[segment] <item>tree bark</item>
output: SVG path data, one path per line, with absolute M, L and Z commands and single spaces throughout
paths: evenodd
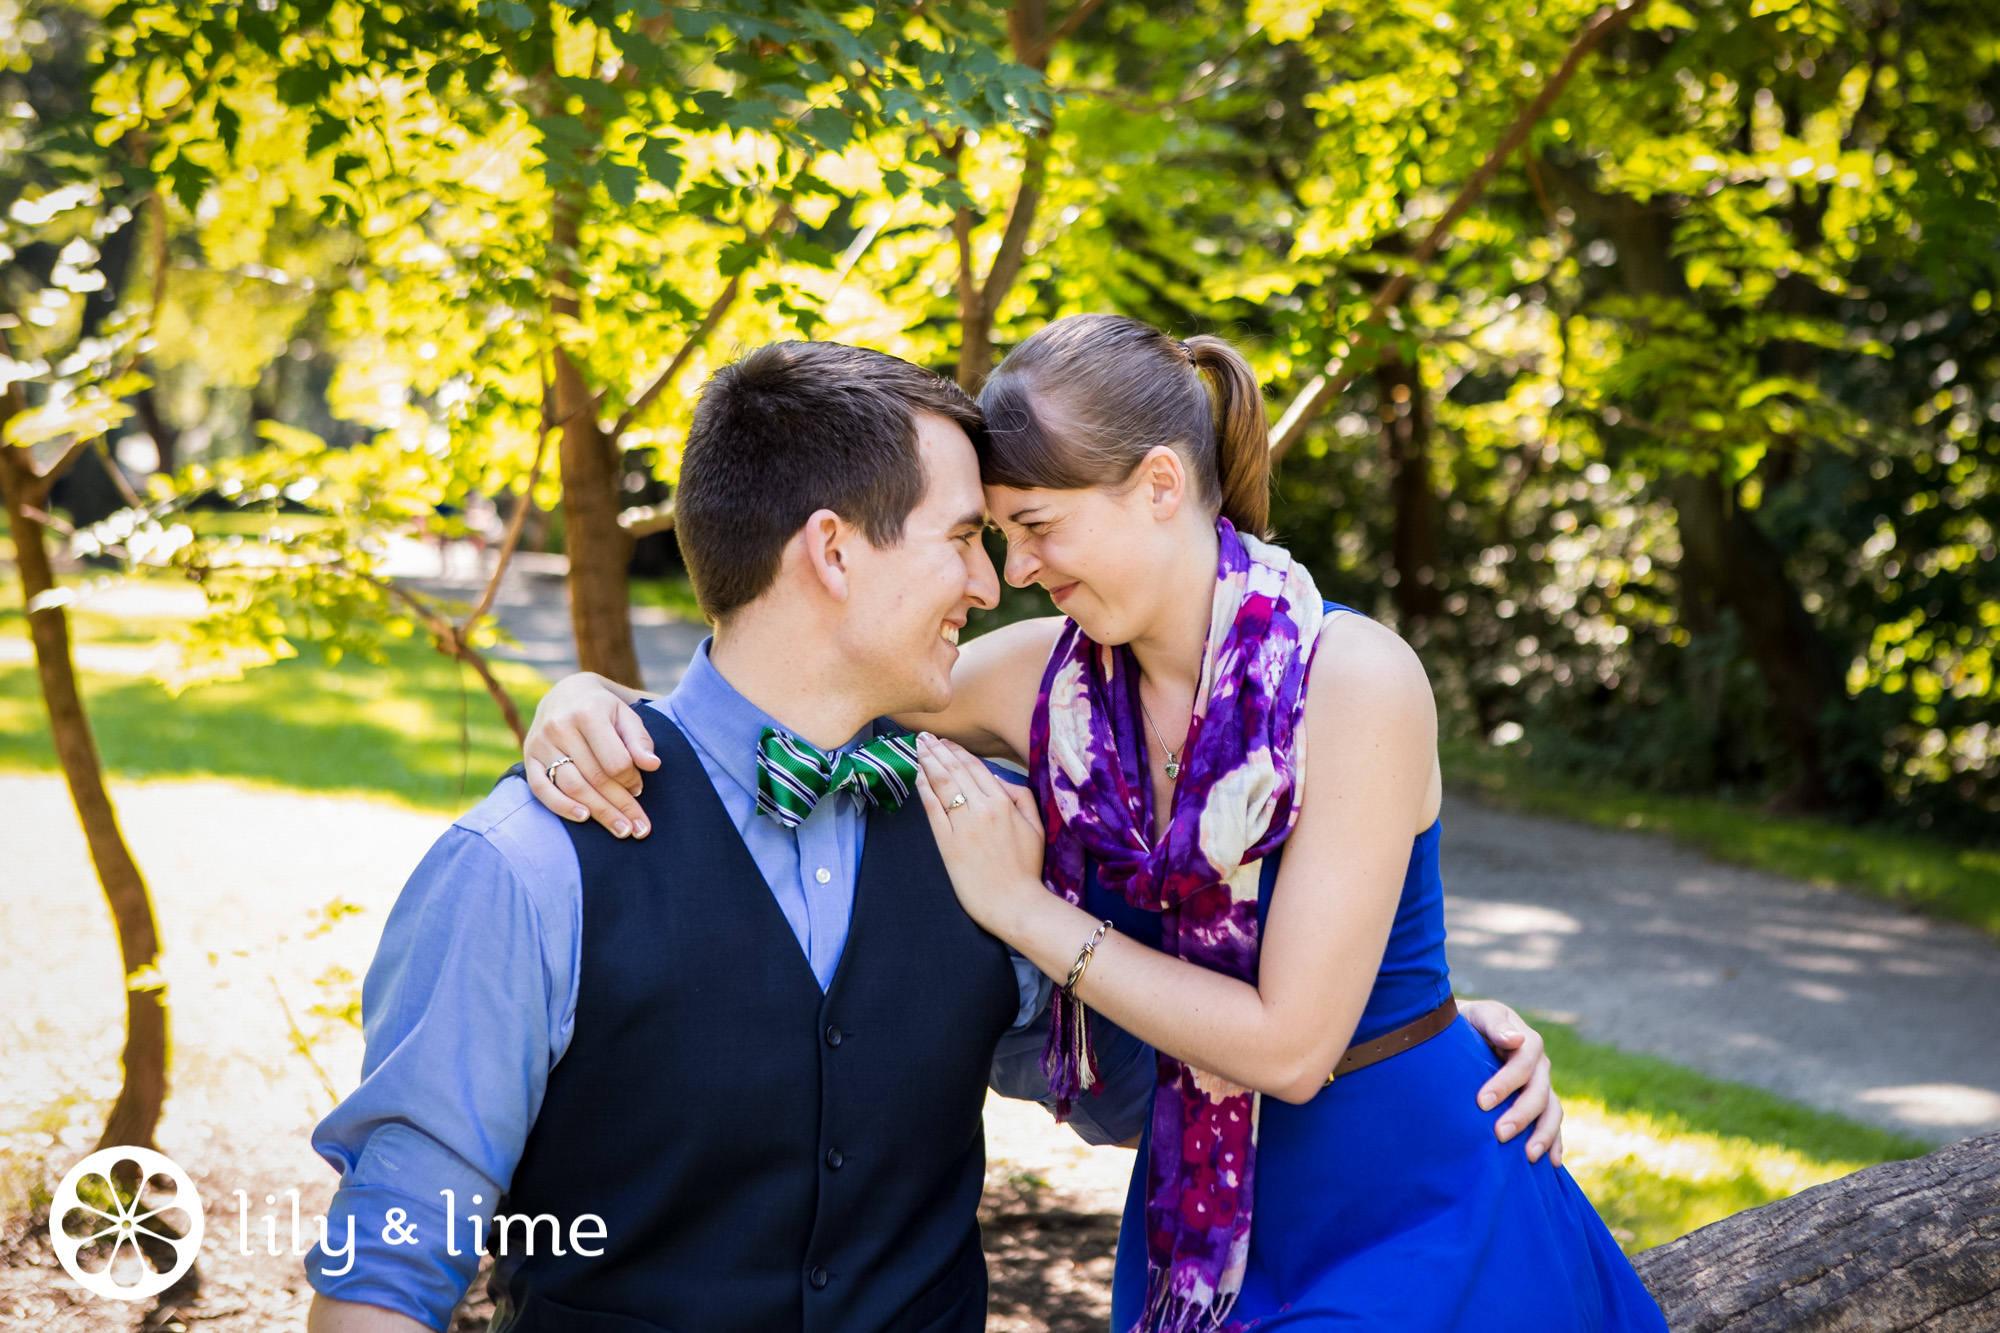
M 23 511 L 40 503 L 45 482 L 34 473 L 26 451 L 0 445 L 0 496 L 4 496 L 52 740 L 117 930 L 126 985 L 127 1032 L 123 1055 L 124 1081 L 97 1146 L 152 1146 L 166 1091 L 169 1046 L 164 982 L 150 972 L 159 955 L 157 927 L 146 884 L 123 838 L 78 689 L 65 612 L 59 605 L 35 608 L 37 599 L 56 588 L 43 525 Z
M 1377 365 L 1374 372 L 1385 451 L 1390 470 L 1389 489 L 1393 507 L 1392 558 L 1398 576 L 1393 591 L 1399 613 L 1406 622 L 1435 616 L 1443 607 L 1437 572 L 1442 568 L 1439 519 L 1432 475 L 1428 402 L 1420 362 L 1406 361 L 1393 349 Z
M 569 570 L 567 583 L 573 631 L 580 667 L 638 689 L 644 685 L 631 630 L 628 579 L 633 537 L 620 525 L 622 468 L 615 441 L 600 428 L 590 387 L 578 364 L 558 345 L 553 354 L 553 420 L 561 423 L 559 461 Z M 577 244 L 579 202 L 571 195 L 559 195 L 553 212 L 552 245 L 554 264 L 551 310 L 558 324 L 578 318 L 579 303 L 569 259 Z
M 1887 1163 L 1736 1215 L 1637 1256 L 1635 1266 L 1676 1333 L 1984 1333 L 2000 1327 L 2000 1133 L 1966 1140 L 1914 1161 Z

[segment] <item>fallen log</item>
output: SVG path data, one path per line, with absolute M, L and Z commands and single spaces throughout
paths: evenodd
M 1672 1333 L 1991 1333 L 2000 1327 L 2000 1133 L 1959 1142 L 1920 1159 L 1883 1164 L 1728 1218 L 1637 1256 L 1634 1266 L 1665 1312 Z

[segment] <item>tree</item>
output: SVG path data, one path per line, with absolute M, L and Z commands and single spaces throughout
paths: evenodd
M 654 442 L 646 421 L 763 268 L 768 281 L 753 290 L 765 319 L 810 331 L 819 319 L 805 273 L 832 267 L 834 256 L 808 233 L 870 190 L 956 201 L 934 158 L 902 153 L 909 135 L 964 131 L 1045 113 L 1036 78 L 961 35 L 949 8 L 909 21 L 854 5 L 781 4 L 670 11 L 653 3 L 499 4 L 470 15 L 455 6 L 377 7 L 313 1 L 265 8 L 127 4 L 111 14 L 115 54 L 102 93 L 129 132 L 155 136 L 154 168 L 170 175 L 189 209 L 239 161 L 251 117 L 281 123 L 298 158 L 324 165 L 323 218 L 348 225 L 361 243 L 336 320 L 377 342 L 379 372 L 408 375 L 403 439 L 442 429 L 447 438 L 404 453 L 480 451 L 482 460 L 429 469 L 403 508 L 452 501 L 472 479 L 517 490 L 538 421 L 556 429 L 572 619 L 582 665 L 636 684 L 625 573 L 633 533 L 667 523 L 671 513 L 625 513 L 626 451 Z M 342 558 L 300 537 L 275 583 L 291 602 L 383 610 L 346 530 Z M 156 126 L 145 90 L 167 84 L 201 89 L 199 110 Z M 293 465 L 312 476 L 321 458 L 302 440 Z M 490 460 L 504 449 L 512 468 L 501 478 Z M 236 602 L 254 620 L 257 597 Z

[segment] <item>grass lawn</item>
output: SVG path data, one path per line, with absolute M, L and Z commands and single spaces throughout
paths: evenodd
M 1628 1253 L 1636 1253 L 1721 1219 L 1880 1162 L 1925 1155 L 1929 1144 L 1805 1107 L 1752 1087 L 1711 1078 L 1667 1061 L 1585 1041 L 1567 1027 L 1536 1018 L 1555 1069 L 1555 1085 L 1565 1104 L 1566 1164 Z
M 81 673 L 80 682 L 100 753 L 111 775 L 128 778 L 216 776 L 325 792 L 357 792 L 391 796 L 424 808 L 456 811 L 476 802 L 519 755 L 511 735 L 477 677 L 418 639 L 390 643 L 383 666 L 349 656 L 331 668 L 308 646 L 299 658 L 247 672 L 241 680 L 200 686 L 175 697 L 145 676 Z M 56 766 L 33 662 L 0 660 L 0 768 L 53 770 Z M 174 622 L 96 615 L 87 600 L 71 609 L 72 635 L 79 644 L 136 645 L 173 633 Z M 526 715 L 548 685 L 526 666 L 495 661 L 492 666 Z M 17 583 L 0 583 L 0 639 L 26 639 Z
M 1828 886 L 1840 886 L 1901 902 L 1932 916 L 1963 922 L 2000 936 L 2000 848 L 1974 848 L 1925 834 L 1853 826 L 1804 816 L 1776 816 L 1716 798 L 1682 797 L 1636 791 L 1606 782 L 1563 780 L 1530 770 L 1520 758 L 1506 750 L 1461 740 L 1444 743 L 1442 757 L 1446 779 L 1505 807 L 1603 826 L 1667 834 L 1716 858 Z

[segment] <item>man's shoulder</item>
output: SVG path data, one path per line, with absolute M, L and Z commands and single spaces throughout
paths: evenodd
M 553 891 L 573 893 L 579 878 L 577 857 L 566 823 L 536 800 L 523 777 L 511 776 L 502 779 L 478 805 L 454 822 L 453 834 L 470 836 L 486 844 L 508 868 L 513 878 L 533 895 Z

